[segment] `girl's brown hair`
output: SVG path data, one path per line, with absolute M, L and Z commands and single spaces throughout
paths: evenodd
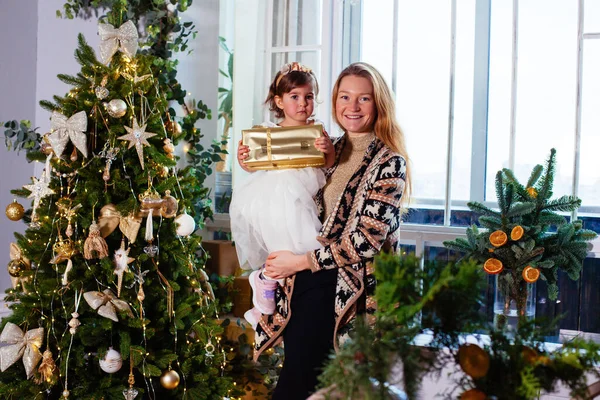
M 392 150 L 402 156 L 406 161 L 406 184 L 403 203 L 407 203 L 410 196 L 411 182 L 411 174 L 410 161 L 406 147 L 405 137 L 396 119 L 395 110 L 395 104 L 392 93 L 384 79 L 377 69 L 369 64 L 362 62 L 357 62 L 350 65 L 343 70 L 338 77 L 333 88 L 332 97 L 332 111 L 335 122 L 343 129 L 345 129 L 338 120 L 336 114 L 336 106 L 340 84 L 343 78 L 347 76 L 354 76 L 366 78 L 370 81 L 373 87 L 373 93 L 376 115 L 373 129 L 376 137 Z
M 296 62 L 287 64 L 275 75 L 274 79 L 269 88 L 269 92 L 265 104 L 269 105 L 269 110 L 273 112 L 277 118 L 284 118 L 283 110 L 277 107 L 275 100 L 276 96 L 281 97 L 286 93 L 290 92 L 295 88 L 304 86 L 309 84 L 313 86 L 315 97 L 318 95 L 319 89 L 318 83 L 315 74 L 308 68 Z

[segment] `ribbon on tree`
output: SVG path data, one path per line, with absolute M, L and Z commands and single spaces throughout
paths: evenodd
M 81 111 L 68 118 L 64 115 L 55 111 L 51 117 L 51 129 L 52 133 L 47 136 L 57 157 L 61 157 L 70 139 L 75 146 L 86 158 L 88 157 L 87 140 L 85 133 L 87 130 L 87 115 L 85 111 Z
M 105 289 L 103 292 L 91 291 L 83 293 L 84 298 L 88 304 L 92 309 L 97 310 L 98 314 L 114 321 L 118 323 L 117 310 L 126 312 L 129 317 L 133 317 L 133 314 L 127 302 L 126 302 L 115 297 L 113 292 L 109 289 Z
M 134 23 L 130 19 L 118 28 L 115 28 L 113 25 L 100 23 L 98 26 L 98 33 L 100 37 L 100 53 L 101 59 L 104 64 L 108 64 L 113 56 L 118 50 L 131 58 L 136 54 L 138 47 L 138 32 Z
M 42 355 L 39 349 L 43 343 L 44 328 L 42 327 L 30 330 L 24 333 L 15 323 L 7 322 L 0 336 L 0 342 L 7 343 L 7 346 L 0 347 L 0 369 L 3 373 L 9 367 L 21 358 L 23 358 L 23 362 L 28 380 L 31 376 L 34 369 L 42 358 Z
M 104 238 L 110 235 L 118 226 L 120 230 L 128 239 L 132 243 L 136 241 L 137 235 L 141 225 L 142 220 L 143 219 L 132 214 L 123 217 L 113 204 L 107 204 L 100 211 L 100 215 L 98 218 L 98 227 L 101 233 Z

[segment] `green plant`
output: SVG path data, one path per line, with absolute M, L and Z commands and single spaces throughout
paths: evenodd
M 582 221 L 576 220 L 568 222 L 566 218 L 558 213 L 574 211 L 580 207 L 582 201 L 575 196 L 565 195 L 552 200 L 556 158 L 556 152 L 553 148 L 545 165 L 537 165 L 533 170 L 526 184 L 521 184 L 510 169 L 503 169 L 496 174 L 496 193 L 499 210 L 494 210 L 478 202 L 468 202 L 468 208 L 480 215 L 478 220 L 483 230 L 474 225 L 466 229 L 467 239 L 460 238 L 443 243 L 447 248 L 464 253 L 464 257 L 473 259 L 482 264 L 487 272 L 499 275 L 498 282 L 499 289 L 505 298 L 504 316 L 508 311 L 508 304 L 515 299 L 519 316 L 524 316 L 529 283 L 535 282 L 539 276 L 547 282 L 549 299 L 554 300 L 558 297 L 558 270 L 564 271 L 573 280 L 579 279 L 583 262 L 587 254 L 587 243 L 597 237 L 594 231 L 583 229 Z M 502 318 L 497 321 L 501 327 L 507 319 Z
M 409 399 L 417 399 L 423 375 L 427 373 L 441 370 L 446 361 L 452 360 L 442 351 L 444 346 L 457 345 L 462 330 L 476 325 L 480 318 L 478 311 L 481 298 L 483 281 L 480 269 L 472 262 L 443 265 L 436 263 L 426 263 L 425 267 L 421 268 L 419 259 L 413 256 L 400 257 L 390 254 L 382 254 L 375 259 L 375 271 L 378 284 L 375 293 L 378 308 L 374 320 L 372 316 L 357 319 L 355 328 L 349 339 L 327 365 L 320 379 L 324 387 L 332 389 L 334 385 L 337 398 L 388 399 L 392 376 L 392 367 L 401 360 L 403 388 Z M 415 345 L 414 338 L 425 330 L 424 325 L 432 332 L 432 341 L 429 348 L 425 349 Z M 423 318 L 423 325 L 419 324 L 419 317 Z

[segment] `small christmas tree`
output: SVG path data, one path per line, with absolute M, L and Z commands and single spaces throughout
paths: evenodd
M 465 253 L 465 257 L 472 258 L 481 263 L 488 274 L 498 274 L 498 289 L 504 297 L 504 315 L 497 319 L 499 327 L 505 324 L 511 301 L 515 301 L 518 315 L 525 316 L 525 307 L 529 289 L 528 284 L 535 283 L 540 276 L 548 285 L 548 297 L 554 301 L 558 295 L 557 279 L 559 269 L 565 271 L 572 280 L 579 279 L 583 263 L 587 253 L 587 242 L 592 240 L 597 236 L 595 232 L 583 229 L 581 220 L 569 221 L 557 212 L 570 212 L 580 208 L 581 200 L 574 196 L 567 195 L 552 200 L 556 151 L 552 149 L 545 166 L 537 165 L 533 170 L 526 184 L 521 185 L 510 169 L 503 169 L 496 174 L 496 192 L 499 210 L 491 209 L 478 202 L 469 202 L 468 207 L 480 216 L 478 220 L 480 225 L 486 229 L 480 229 L 474 225 L 466 229 L 467 239 L 460 238 L 443 243 L 447 248 Z
M 176 10 L 183 11 L 192 1 L 144 1 L 131 10 L 125 0 L 116 0 L 100 4 L 112 7 L 98 27 L 101 40 L 99 59 L 81 35 L 75 55 L 82 68 L 76 76 L 59 75 L 59 79 L 73 86 L 68 94 L 40 104 L 51 113 L 52 131 L 40 138 L 25 124 L 7 123 L 7 138 L 16 138 L 13 147 L 26 149 L 29 160 L 45 161 L 44 174 L 13 194 L 33 199 L 33 207 L 24 214 L 29 226 L 24 235 L 15 234 L 18 242 L 12 245 L 9 269 L 14 287 L 7 292 L 13 313 L 2 321 L 0 372 L 0 398 L 153 399 L 181 398 L 196 399 L 221 399 L 231 393 L 232 380 L 224 375 L 227 353 L 220 345 L 221 328 L 217 318 L 220 308 L 206 274 L 200 236 L 194 235 L 195 225 L 210 216 L 209 190 L 201 185 L 211 170 L 211 164 L 221 159 L 221 142 L 203 150 L 195 122 L 211 114 L 202 102 L 190 105 L 183 102 L 186 94 L 176 79 L 176 62 L 169 59 L 172 50 L 185 48 L 191 23 L 180 24 Z M 174 146 L 183 139 L 191 144 L 194 166 L 178 170 Z M 146 36 L 138 53 L 138 24 L 144 20 Z M 186 114 L 178 119 L 170 104 L 174 100 L 182 105 Z M 16 202 L 6 211 L 16 220 L 23 214 Z M 70 0 L 64 9 L 79 12 L 79 2 Z

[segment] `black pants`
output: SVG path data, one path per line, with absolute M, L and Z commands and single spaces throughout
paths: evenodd
M 291 311 L 291 317 L 283 333 L 285 357 L 281 373 L 272 400 L 304 400 L 315 391 L 322 368 L 333 349 L 333 337 L 335 324 L 334 311 L 337 270 L 320 271 L 316 273 L 306 270 L 297 274 L 290 307 Z

